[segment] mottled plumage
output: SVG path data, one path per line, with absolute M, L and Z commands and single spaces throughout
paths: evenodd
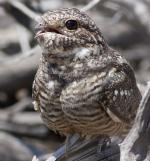
M 99 29 L 91 18 L 78 10 L 73 8 L 74 9 L 63 9 L 51 11 L 44 14 L 39 21 L 38 28 L 39 32 L 37 32 L 36 37 L 43 51 L 40 65 L 33 84 L 33 96 L 35 108 L 39 110 L 44 121 L 50 129 L 57 131 L 61 134 L 67 135 L 69 134 L 78 133 L 84 136 L 90 136 L 109 135 L 107 136 L 119 135 L 125 131 L 126 127 L 130 126 L 134 119 L 141 97 L 141 95 L 137 87 L 133 70 L 127 61 L 119 53 L 108 46 L 103 37 Z

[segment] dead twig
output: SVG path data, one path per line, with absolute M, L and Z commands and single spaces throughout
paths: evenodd
M 33 156 L 33 152 L 32 149 L 23 142 L 22 143 L 21 139 L 15 137 L 5 132 L 2 132 L 1 130 L 0 135 L 0 161 L 24 161 L 31 160 L 32 156 Z
M 11 0 L 6 1 L 13 6 L 21 11 L 31 19 L 35 21 L 37 21 L 40 15 L 31 10 L 26 6 L 22 3 L 18 1 L 14 0 L 13 1 Z
M 120 161 L 137 161 L 141 160 L 141 161 L 145 159 L 147 155 L 148 151 L 148 147 L 150 143 L 150 138 L 149 140 L 150 132 L 150 81 L 147 86 L 147 89 L 140 104 L 139 109 L 138 109 L 134 125 L 133 126 L 129 133 L 121 145 L 120 150 L 121 148 L 121 156 Z M 150 161 L 150 157 L 149 155 L 149 159 Z
M 28 53 L 24 55 L 25 54 L 14 56 L 16 57 L 11 57 L 11 58 L 4 62 L 1 62 L 0 67 L 0 92 L 6 93 L 9 95 L 13 94 L 18 90 L 22 88 L 31 88 L 34 76 L 36 72 L 40 57 L 41 51 L 38 47 L 36 47 Z M 11 83 L 11 87 L 10 85 Z M 36 54 L 33 54 L 34 53 Z
M 101 1 L 99 0 L 93 0 L 91 1 L 86 5 L 82 8 L 81 7 L 81 11 L 85 11 L 84 12 L 89 10 L 95 6 Z
M 111 0 L 111 2 L 118 4 L 123 9 L 121 10 L 127 11 L 124 14 L 127 18 L 129 22 L 130 25 L 136 26 L 136 28 L 141 28 L 146 29 L 149 34 L 150 31 L 150 19 L 149 21 L 150 13 L 149 6 L 147 5 L 145 1 L 137 0 L 132 1 L 130 0 L 123 0 L 125 1 L 119 0 Z

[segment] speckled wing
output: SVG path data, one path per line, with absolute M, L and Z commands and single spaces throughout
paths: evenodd
M 73 82 L 63 90 L 60 99 L 62 103 L 62 108 L 65 114 L 69 117 L 76 120 L 80 119 L 82 115 L 82 120 L 85 121 L 87 120 L 83 120 L 83 119 L 89 117 L 91 121 L 93 118 L 98 119 L 97 115 L 102 113 L 104 111 L 113 121 L 118 122 L 122 122 L 131 123 L 131 122 L 135 116 L 141 97 L 141 95 L 136 85 L 136 82 L 132 68 L 128 64 L 122 63 L 124 64 L 111 65 L 111 68 L 106 69 L 102 72 L 93 73 L 93 75 L 88 75 L 84 78 Z M 100 118 L 104 116 L 100 116 Z M 102 110 L 99 109 L 104 109 Z
M 134 73 L 132 69 L 129 64 L 123 63 L 124 64 L 116 65 L 118 66 L 112 68 L 109 72 L 105 78 L 103 82 L 103 88 L 102 93 L 103 93 L 100 97 L 100 103 L 112 119 L 117 122 L 119 121 L 123 121 L 130 124 L 133 120 L 136 114 L 137 109 L 139 105 L 141 98 L 141 94 L 138 88 L 137 87 L 135 78 Z

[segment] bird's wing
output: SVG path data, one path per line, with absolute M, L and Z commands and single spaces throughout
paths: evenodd
M 111 68 L 103 80 L 103 82 L 102 89 L 100 93 L 100 97 L 99 102 L 107 113 L 114 121 L 118 122 L 123 121 L 127 123 L 130 123 L 133 119 L 135 117 L 136 111 L 138 107 L 141 97 L 141 95 L 137 87 L 135 77 L 132 69 L 128 64 L 124 63 L 122 64 Z
M 135 115 L 138 105 L 140 101 L 141 97 L 140 93 L 136 85 L 136 82 L 132 68 L 127 64 L 123 63 L 124 64 L 111 65 L 102 71 L 98 71 L 94 73 L 89 76 L 88 75 L 83 78 L 79 80 L 76 80 L 70 84 L 63 90 L 61 94 L 60 99 L 62 105 L 62 109 L 66 114 L 71 115 L 72 115 L 73 118 L 74 113 L 79 112 L 81 116 L 81 112 L 84 116 L 88 113 L 89 117 L 92 112 L 94 112 L 94 109 L 103 108 L 103 109 L 113 121 L 118 122 L 122 122 L 131 123 Z

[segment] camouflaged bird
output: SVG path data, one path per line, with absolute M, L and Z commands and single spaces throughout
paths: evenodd
M 51 130 L 59 132 L 61 134 L 67 135 L 77 133 L 83 136 L 93 136 L 106 135 L 110 136 L 119 135 L 129 126 L 131 125 L 135 117 L 136 113 L 141 97 L 141 95 L 137 87 L 133 70 L 127 61 L 116 51 L 109 47 L 103 37 L 101 32 L 94 22 L 89 16 L 75 8 L 60 9 L 49 11 L 42 16 L 37 27 L 38 31 L 36 37 L 43 51 L 40 65 L 33 84 L 33 91 L 34 107 L 39 110 L 44 121 Z

